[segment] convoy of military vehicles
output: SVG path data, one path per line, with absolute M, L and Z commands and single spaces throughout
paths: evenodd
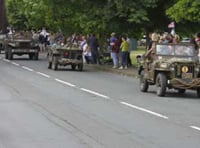
M 197 52 L 193 44 L 188 43 L 170 44 L 165 44 L 157 43 L 155 51 L 151 56 L 147 57 L 145 55 L 138 55 L 137 58 L 138 62 L 140 65 L 138 73 L 140 77 L 140 90 L 147 93 L 149 86 L 154 85 L 156 86 L 156 94 L 159 96 L 165 96 L 168 89 L 175 89 L 179 93 L 184 93 L 188 89 L 196 91 L 198 97 L 200 97 L 200 66 Z M 0 52 L 5 51 L 5 59 L 12 60 L 14 55 L 22 55 L 27 54 L 31 60 L 38 60 L 40 48 L 38 43 L 33 40 L 33 39 L 25 37 L 19 37 L 9 36 L 4 34 L 0 34 Z M 48 52 L 47 56 L 49 69 L 58 70 L 59 67 L 67 66 L 70 65 L 72 70 L 83 71 L 83 66 L 82 51 L 80 48 L 76 47 L 53 46 L 48 48 Z

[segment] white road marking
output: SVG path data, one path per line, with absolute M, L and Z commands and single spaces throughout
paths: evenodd
M 13 62 L 11 63 L 16 66 L 21 66 L 17 63 Z
M 135 109 L 148 113 L 159 117 L 161 118 L 168 119 L 168 117 L 155 112 L 142 108 L 128 103 L 124 102 L 119 102 L 122 104 Z
M 8 62 L 10 62 L 10 60 L 4 59 L 3 60 L 3 61 Z
M 106 99 L 110 99 L 110 97 L 106 96 L 96 92 L 83 88 L 80 88 L 81 90 L 92 94 Z
M 56 78 L 55 80 L 60 83 L 67 85 L 71 87 L 76 87 L 76 85 L 70 83 Z
M 22 66 L 23 69 L 33 72 L 33 69 L 29 68 L 25 66 Z
M 50 78 L 50 76 L 46 74 L 39 72 L 35 72 L 38 74 L 43 76 L 47 78 Z
M 200 127 L 194 126 L 189 126 L 192 128 L 200 131 Z

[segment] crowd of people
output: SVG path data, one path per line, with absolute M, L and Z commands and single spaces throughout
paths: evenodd
M 69 48 L 73 47 L 82 49 L 83 53 L 83 59 L 84 63 L 90 64 L 101 64 L 100 61 L 100 48 L 99 41 L 95 34 L 85 35 L 79 33 L 75 33 L 68 37 L 66 37 L 61 33 L 63 32 L 59 32 L 55 34 L 51 33 L 49 33 L 43 28 L 42 30 L 38 32 L 32 31 L 33 37 L 33 39 L 38 40 L 40 44 L 40 47 L 41 51 L 46 51 L 47 47 L 58 46 L 62 46 L 68 48 L 69 46 Z M 131 65 L 130 54 L 130 39 L 125 36 L 119 37 L 113 32 L 109 40 L 108 46 L 110 54 L 110 56 L 113 62 L 113 68 L 126 69 Z
M 90 64 L 100 64 L 100 52 L 99 54 L 100 48 L 99 41 L 95 34 L 85 35 L 84 35 L 80 33 L 75 33 L 70 36 L 66 37 L 60 30 L 56 33 L 48 32 L 44 27 L 43 29 L 39 31 L 35 31 L 33 30 L 31 31 L 32 35 L 32 39 L 39 42 L 41 52 L 46 51 L 47 47 L 58 46 L 62 46 L 68 48 L 74 47 L 76 48 L 80 48 L 83 52 L 83 59 L 84 63 Z M 111 68 L 118 69 L 127 69 L 130 65 L 131 67 L 130 52 L 136 47 L 132 47 L 131 39 L 127 36 L 117 36 L 115 32 L 112 32 L 109 39 L 108 44 L 111 60 L 112 58 L 113 67 Z M 177 33 L 173 35 L 167 32 L 165 32 L 162 34 L 153 33 L 149 34 L 149 36 L 150 40 L 147 47 L 147 51 L 145 55 L 147 56 L 154 51 L 156 43 L 173 43 L 175 44 L 180 43 L 180 37 Z M 200 50 L 200 32 L 195 35 L 194 39 L 191 39 L 190 43 L 194 44 L 196 49 Z M 17 34 L 20 36 L 25 33 L 21 32 Z M 200 51 L 198 51 L 199 57 L 200 55 Z

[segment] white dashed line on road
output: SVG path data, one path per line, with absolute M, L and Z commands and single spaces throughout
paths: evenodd
M 55 81 L 56 81 L 63 84 L 67 85 L 71 87 L 76 87 L 76 85 L 70 83 L 56 78 Z
M 35 72 L 38 74 L 47 78 L 50 78 L 50 76 L 46 74 L 39 72 Z
M 4 59 L 3 60 L 3 61 L 8 62 L 10 62 L 10 60 Z
M 155 112 L 142 108 L 128 103 L 124 102 L 119 102 L 122 104 L 135 109 L 148 113 L 161 118 L 168 119 L 168 117 Z
M 192 128 L 196 130 L 200 131 L 200 127 L 194 126 L 189 126 Z
M 20 64 L 13 62 L 11 63 L 16 66 L 20 66 Z
M 33 72 L 33 69 L 29 68 L 25 66 L 22 66 L 23 69 Z
M 106 99 L 110 99 L 110 97 L 104 95 L 97 92 L 94 92 L 94 91 L 83 88 L 80 88 L 81 90 L 89 93 L 95 95 Z

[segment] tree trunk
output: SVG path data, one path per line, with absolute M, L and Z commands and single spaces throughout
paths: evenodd
M 8 20 L 7 22 L 6 9 L 5 0 L 0 0 L 0 32 L 1 30 L 4 34 L 5 33 L 7 32 Z

